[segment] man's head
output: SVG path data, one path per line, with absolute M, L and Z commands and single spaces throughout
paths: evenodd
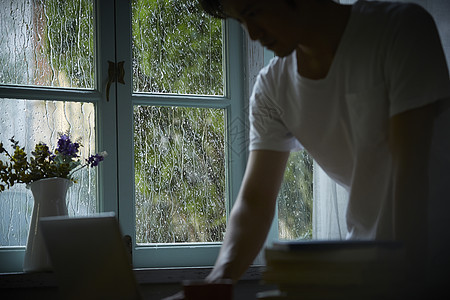
M 228 17 L 225 13 L 222 5 L 222 1 L 220 0 L 199 0 L 200 3 L 203 8 L 206 12 L 212 16 L 217 18 L 224 19 Z
M 290 54 L 297 46 L 302 35 L 298 31 L 301 27 L 300 20 L 305 19 L 303 15 L 299 14 L 298 3 L 303 2 L 307 0 L 283 0 L 279 1 L 267 0 L 199 0 L 202 6 L 207 13 L 215 17 L 223 19 L 228 18 L 232 18 L 238 21 L 244 26 L 252 40 L 257 40 L 264 46 L 273 51 L 279 56 L 285 56 Z

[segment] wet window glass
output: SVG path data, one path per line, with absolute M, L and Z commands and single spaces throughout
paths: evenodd
M 222 22 L 207 15 L 196 1 L 144 0 L 132 0 L 132 42 L 133 64 L 133 88 L 134 92 L 185 94 L 210 95 L 223 95 L 224 91 Z
M 223 109 L 140 106 L 134 106 L 134 149 L 135 179 L 136 221 L 136 243 L 173 243 L 216 242 L 222 241 L 226 223 L 225 186 L 225 126 Z
M 0 102 L 0 141 L 8 151 L 12 151 L 10 139 L 13 137 L 24 148 L 26 153 L 30 154 L 37 143 L 43 142 L 51 149 L 56 149 L 59 133 L 67 133 L 73 141 L 79 141 L 82 145 L 79 152 L 82 160 L 97 152 L 95 148 L 95 109 L 92 103 L 6 99 L 2 98 Z M 0 193 L 0 246 L 25 246 L 34 202 L 31 192 L 24 184 L 16 184 L 11 188 Z M 96 168 L 84 168 L 77 172 L 74 177 L 78 182 L 70 187 L 67 194 L 67 203 L 69 215 L 87 215 L 97 212 L 97 184 Z M 0 159 L 5 162 L 9 160 L 4 154 L 0 154 Z
M 85 0 L 73 0 L 69 1 L 49 0 L 9 0 L 0 2 L 0 84 L 93 89 L 95 80 L 94 71 L 94 50 L 93 1 Z

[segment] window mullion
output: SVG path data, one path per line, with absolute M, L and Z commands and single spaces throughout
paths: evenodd
M 227 20 L 225 28 L 225 58 L 227 63 L 226 68 L 226 81 L 228 94 L 227 98 L 231 99 L 230 105 L 227 111 L 227 121 L 226 125 L 227 131 L 227 155 L 228 166 L 227 171 L 228 193 L 227 198 L 229 201 L 227 211 L 229 212 L 237 196 L 242 181 L 248 154 L 247 130 L 248 126 L 247 107 L 248 109 L 246 98 L 244 95 L 244 81 L 243 40 L 244 38 L 241 26 L 235 20 Z
M 100 167 L 99 172 L 99 206 L 98 210 L 102 212 L 109 211 L 118 212 L 117 177 L 117 161 L 116 106 L 116 99 L 113 85 L 111 88 L 110 101 L 106 101 L 105 85 L 108 77 L 108 61 L 115 61 L 115 40 L 114 27 L 114 3 L 108 0 L 96 0 L 95 4 L 96 20 L 96 51 L 97 57 L 96 61 L 97 73 L 96 87 L 97 91 L 101 93 L 101 101 L 99 101 L 97 108 L 97 137 L 98 149 L 101 151 L 107 151 L 108 156 Z
M 116 83 L 117 91 L 116 99 L 117 103 L 117 129 L 117 148 L 118 158 L 117 163 L 119 180 L 118 181 L 118 214 L 123 234 L 133 237 L 133 243 L 135 246 L 135 224 L 134 192 L 133 133 L 133 112 L 132 91 L 131 36 L 131 1 L 121 0 L 116 0 L 115 22 L 116 42 L 116 56 L 117 62 L 124 61 L 124 69 L 125 73 L 124 80 L 125 84 L 120 83 Z

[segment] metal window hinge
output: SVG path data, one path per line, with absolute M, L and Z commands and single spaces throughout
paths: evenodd
M 118 62 L 117 64 L 113 62 L 109 61 L 108 62 L 108 80 L 106 86 L 106 100 L 109 101 L 109 93 L 110 87 L 113 82 L 117 82 L 123 84 L 125 84 L 124 77 L 125 72 L 124 69 L 124 61 Z

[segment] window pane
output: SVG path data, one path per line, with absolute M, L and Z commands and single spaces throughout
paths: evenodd
M 68 133 L 73 140 L 79 140 L 84 147 L 80 147 L 81 160 L 96 152 L 95 145 L 95 109 L 92 103 L 23 100 L 9 99 L 0 99 L 0 141 L 9 152 L 10 138 L 12 137 L 24 147 L 29 156 L 36 143 L 44 142 L 53 150 L 57 147 L 58 133 Z M 33 205 L 33 199 L 30 190 L 26 189 L 25 184 L 17 184 L 10 189 L 0 193 L 0 246 L 25 246 Z M 72 185 L 68 191 L 67 198 L 69 215 L 86 215 L 96 212 L 97 203 L 96 168 L 85 168 L 78 172 L 76 178 L 79 182 Z M 7 161 L 6 157 L 1 153 L 0 160 Z
M 225 229 L 226 217 L 225 196 L 224 109 L 210 109 L 143 106 L 134 106 L 134 143 L 136 218 L 137 243 L 221 242 Z
M 133 80 L 134 92 L 141 92 L 187 94 L 212 95 L 223 95 L 223 61 L 222 22 L 206 15 L 199 6 L 198 1 L 140 0 L 132 0 L 132 22 Z
M 279 238 L 288 240 L 295 239 L 312 239 L 312 219 L 313 197 L 313 161 L 306 151 L 300 151 L 291 153 L 285 173 L 284 179 L 278 199 L 278 220 Z
M 94 89 L 94 46 L 93 5 L 92 0 L 69 0 L 65 1 L 53 0 L 8 0 L 0 2 L 0 62 L 0 84 L 27 85 Z

